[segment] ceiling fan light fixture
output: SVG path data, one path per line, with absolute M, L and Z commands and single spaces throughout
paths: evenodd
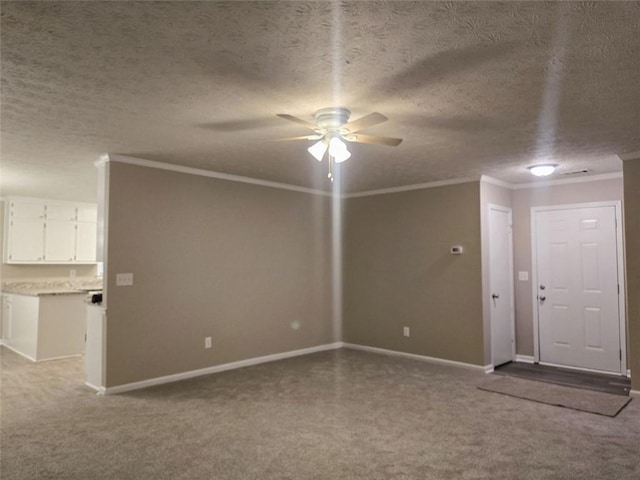
M 328 147 L 324 140 L 320 140 L 307 149 L 310 154 L 319 161 L 321 162 L 323 159 Z
M 329 153 L 336 163 L 340 163 L 345 161 L 352 156 L 350 152 L 349 152 L 345 143 L 338 137 L 334 135 L 331 139 L 329 143 Z
M 544 164 L 535 165 L 527 167 L 531 174 L 539 177 L 551 175 L 555 170 L 558 166 L 557 164 L 550 163 Z

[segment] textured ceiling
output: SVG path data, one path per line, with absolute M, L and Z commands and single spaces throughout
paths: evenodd
M 513 183 L 530 182 L 525 166 L 550 158 L 562 166 L 555 179 L 565 172 L 587 169 L 594 175 L 622 170 L 617 154 L 640 150 L 640 2 L 529 3 L 515 2 L 157 2 L 1 2 L 1 127 L 2 193 L 91 200 L 95 195 L 94 159 L 109 152 L 319 189 L 329 189 L 325 167 L 305 152 L 309 142 L 270 142 L 274 139 L 307 134 L 303 128 L 274 116 L 284 112 L 311 121 L 314 110 L 338 104 L 350 108 L 354 119 L 376 110 L 391 119 L 365 132 L 404 138 L 400 146 L 351 145 L 353 157 L 341 166 L 344 190 L 353 192 L 486 174 Z

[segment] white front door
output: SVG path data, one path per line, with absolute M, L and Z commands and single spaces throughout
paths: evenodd
M 557 209 L 536 211 L 534 220 L 537 296 L 539 359 L 543 363 L 622 373 L 619 300 L 616 209 L 614 205 L 593 207 Z
M 514 357 L 513 283 L 512 238 L 511 209 L 490 205 L 489 210 L 489 235 L 490 275 L 491 333 L 492 363 L 493 367 L 512 361 Z

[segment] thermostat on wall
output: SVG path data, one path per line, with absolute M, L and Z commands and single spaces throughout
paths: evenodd
M 463 247 L 459 245 L 455 246 L 451 246 L 450 250 L 450 254 L 455 255 L 461 255 L 463 252 Z

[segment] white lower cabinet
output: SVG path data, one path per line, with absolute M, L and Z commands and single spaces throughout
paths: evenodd
M 85 294 L 80 294 L 30 296 L 15 294 L 3 294 L 3 343 L 9 348 L 33 361 L 39 361 L 78 355 L 85 352 L 86 313 Z

